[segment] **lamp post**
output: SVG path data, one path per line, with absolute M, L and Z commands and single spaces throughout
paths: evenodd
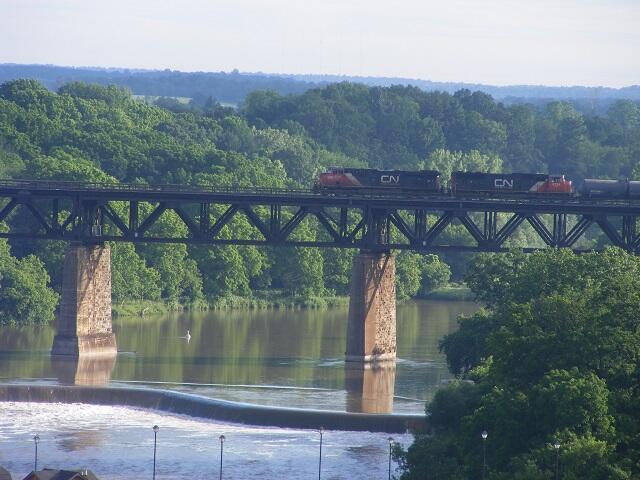
M 226 438 L 223 434 L 219 436 L 220 444 L 220 462 L 219 475 L 219 479 L 222 480 L 223 462 L 223 448 L 224 442 Z
M 153 463 L 153 480 L 155 480 L 156 474 L 156 460 L 157 440 L 157 434 L 159 430 L 159 429 L 158 425 L 153 425 L 152 429 L 154 433 L 154 442 Z
M 488 435 L 487 431 L 483 430 L 481 433 L 481 437 L 483 442 L 483 461 L 482 478 L 483 480 L 485 479 L 486 471 L 486 442 Z
M 560 445 L 561 447 L 559 440 L 555 439 L 553 446 L 556 451 L 555 472 L 555 480 L 558 480 L 559 476 L 559 455 Z
M 321 426 L 319 430 L 320 437 L 319 452 L 318 474 L 318 480 L 322 479 L 321 478 L 322 455 L 322 450 L 323 436 L 324 430 L 322 426 Z
M 388 465 L 388 479 L 391 480 L 391 466 L 392 452 L 392 448 L 394 440 L 392 437 L 388 437 L 389 446 Z
M 35 452 L 34 467 L 34 471 L 37 471 L 38 469 L 38 444 L 40 439 L 39 435 L 35 434 L 33 438 L 35 447 Z

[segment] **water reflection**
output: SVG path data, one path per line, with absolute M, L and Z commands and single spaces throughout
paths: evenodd
M 116 364 L 116 354 L 111 355 L 104 355 L 89 357 L 72 358 L 60 356 L 51 356 L 51 363 L 53 372 L 61 384 L 74 385 L 104 385 L 110 383 L 113 371 Z
M 396 368 L 394 362 L 383 362 L 371 364 L 348 362 L 345 365 L 345 389 L 347 393 L 346 411 L 350 412 L 373 413 L 393 413 Z
M 61 429 L 62 431 L 59 430 L 56 436 L 57 437 L 56 442 L 59 449 L 65 452 L 76 452 L 90 449 L 102 446 L 104 442 L 104 434 L 101 430 L 73 429 L 69 429 L 67 430 Z
M 21 328 L 0 327 L 0 376 L 10 380 L 53 378 L 63 383 L 88 385 L 111 381 L 147 383 L 231 400 L 282 406 L 360 411 L 420 412 L 442 380 L 450 377 L 444 357 L 438 350 L 438 342 L 444 335 L 457 329 L 457 315 L 473 313 L 478 307 L 470 302 L 443 302 L 426 301 L 400 303 L 397 310 L 397 360 L 395 370 L 386 371 L 345 370 L 344 353 L 346 341 L 347 307 L 324 310 L 267 310 L 194 312 L 142 318 L 133 317 L 113 319 L 119 349 L 128 353 L 118 355 L 117 362 L 83 359 L 76 365 L 52 363 L 50 352 L 54 331 L 53 327 Z M 387 392 L 376 402 L 370 392 Z M 360 401 L 353 396 L 353 392 L 362 392 Z M 187 330 L 191 338 L 186 342 Z

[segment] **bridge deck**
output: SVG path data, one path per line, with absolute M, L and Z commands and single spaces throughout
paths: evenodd
M 305 189 L 248 188 L 167 185 L 114 184 L 19 180 L 0 180 L 0 221 L 14 217 L 17 211 L 26 209 L 33 218 L 31 228 L 0 233 L 2 237 L 36 238 L 91 242 L 110 240 L 116 241 L 308 246 L 371 249 L 375 250 L 395 248 L 425 251 L 453 250 L 498 251 L 506 249 L 505 243 L 521 224 L 530 224 L 546 246 L 582 249 L 578 244 L 588 228 L 597 224 L 611 243 L 637 254 L 640 248 L 640 237 L 636 233 L 637 219 L 640 215 L 640 200 L 606 200 L 560 195 L 528 195 L 504 197 L 397 194 L 392 191 L 382 193 L 353 190 L 320 193 Z M 175 212 L 190 232 L 185 237 L 173 238 L 154 233 L 153 226 L 165 211 Z M 472 241 L 461 245 L 442 244 L 441 234 L 452 222 L 463 225 Z M 306 218 L 314 218 L 322 231 L 314 241 L 295 241 L 291 235 Z M 244 215 L 259 233 L 250 238 L 235 237 L 226 228 L 237 215 Z M 143 204 L 148 206 L 146 216 L 138 212 Z

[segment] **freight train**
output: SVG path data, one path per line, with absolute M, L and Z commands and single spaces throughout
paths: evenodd
M 453 172 L 448 187 L 441 185 L 440 172 L 432 170 L 411 171 L 332 167 L 325 172 L 321 173 L 314 187 L 315 191 L 323 193 L 334 193 L 347 190 L 352 191 L 356 190 L 368 193 L 402 193 L 414 195 L 447 195 L 458 196 L 467 195 L 516 196 L 529 195 L 576 196 L 592 198 L 613 199 L 640 199 L 640 181 L 584 179 L 579 189 L 574 188 L 572 182 L 563 175 L 516 173 Z

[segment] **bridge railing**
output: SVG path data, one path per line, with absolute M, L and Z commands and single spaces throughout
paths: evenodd
M 101 191 L 151 192 L 174 193 L 235 193 L 239 192 L 246 193 L 303 193 L 308 194 L 314 192 L 310 189 L 292 188 L 257 187 L 227 186 L 188 185 L 180 184 L 163 184 L 159 185 L 120 183 L 63 181 L 35 180 L 13 179 L 0 179 L 0 188 L 35 190 L 66 191 Z

